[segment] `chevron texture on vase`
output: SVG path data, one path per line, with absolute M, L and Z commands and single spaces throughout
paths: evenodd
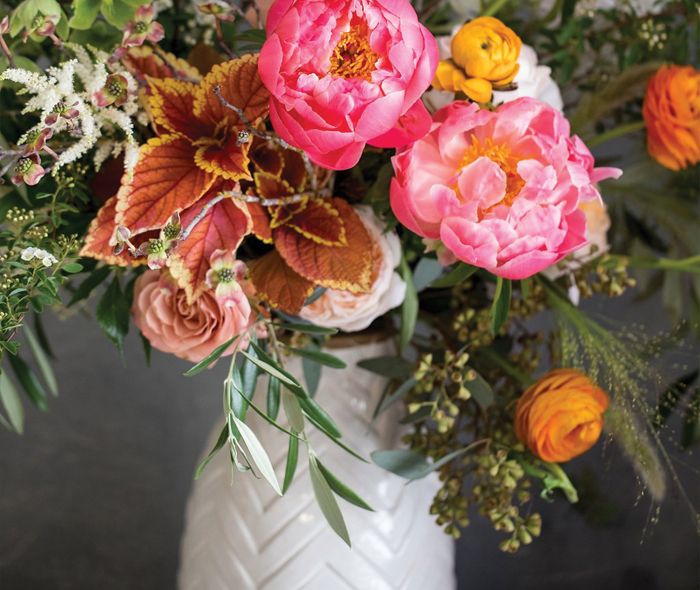
M 265 481 L 248 474 L 232 473 L 226 452 L 220 452 L 195 483 L 187 508 L 178 584 L 180 590 L 455 590 L 453 542 L 435 523 L 428 511 L 438 481 L 431 477 L 407 485 L 403 479 L 354 458 L 316 431 L 309 434 L 314 449 L 324 465 L 368 502 L 376 512 L 364 511 L 339 499 L 353 545 L 350 550 L 328 526 L 315 503 L 305 453 L 301 449 L 295 480 L 285 496 L 279 498 Z M 316 398 L 338 423 L 346 442 L 366 456 L 375 449 L 394 448 L 398 443 L 397 415 L 385 416 L 372 424 L 371 414 L 385 384 L 384 379 L 356 367 L 357 361 L 392 353 L 392 343 L 378 342 L 332 351 L 348 364 L 344 370 L 324 369 Z M 250 412 L 248 420 L 270 456 L 280 481 L 284 470 L 288 438 Z M 300 364 L 294 358 L 287 367 L 298 377 L 302 373 Z M 264 400 L 267 379 L 262 378 L 256 399 Z M 211 445 L 219 434 L 218 425 L 212 434 Z

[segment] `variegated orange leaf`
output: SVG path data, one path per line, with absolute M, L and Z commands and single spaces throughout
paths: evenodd
M 196 119 L 192 115 L 196 85 L 192 83 L 169 78 L 170 79 L 149 79 L 150 96 L 149 101 L 149 113 L 156 129 L 160 133 L 173 133 L 182 134 L 193 140 L 211 134 L 213 130 L 212 126 L 203 124 Z
M 182 211 L 201 198 L 212 185 L 216 177 L 197 167 L 194 163 L 195 148 L 187 138 L 176 135 L 168 135 L 151 139 L 142 147 L 131 181 L 120 189 L 117 204 L 117 223 L 128 227 L 134 235 L 148 230 L 162 228 L 174 213 Z
M 230 180 L 251 179 L 248 168 L 249 160 L 248 156 L 249 144 L 238 144 L 235 134 L 229 135 L 220 140 L 214 139 L 203 139 L 197 142 L 198 147 L 195 153 L 195 162 L 198 167 L 220 178 Z
M 315 242 L 329 246 L 343 246 L 347 244 L 343 220 L 340 216 L 338 211 L 329 200 L 310 199 L 302 210 L 292 215 L 288 220 L 285 225 L 294 229 L 303 236 Z
M 266 243 L 272 243 L 272 231 L 270 225 L 270 218 L 265 208 L 258 203 L 252 202 L 254 203 L 248 203 L 248 210 L 252 220 L 252 233 L 261 240 Z
M 197 69 L 189 64 L 184 60 L 160 49 L 145 45 L 138 47 L 131 47 L 121 61 L 126 68 L 140 83 L 145 84 L 148 78 L 168 79 L 173 78 L 198 82 L 201 78 Z
M 343 220 L 347 244 L 343 246 L 325 246 L 305 237 L 291 227 L 283 226 L 273 230 L 274 245 L 286 263 L 296 272 L 313 283 L 330 288 L 359 293 L 367 292 L 371 285 L 373 241 L 366 228 L 352 207 L 341 199 L 335 198 L 332 202 Z
M 251 262 L 249 266 L 251 279 L 260 298 L 268 303 L 273 307 L 289 314 L 296 315 L 313 291 L 313 284 L 291 269 L 275 250 Z
M 199 221 L 186 239 L 179 243 L 171 255 L 168 263 L 171 273 L 185 291 L 189 300 L 193 300 L 206 289 L 205 278 L 210 266 L 210 258 L 215 251 L 221 249 L 234 253 L 243 239 L 251 231 L 252 221 L 245 203 L 228 198 L 212 206 L 205 216 Z M 217 187 L 181 214 L 182 227 L 187 227 L 210 200 L 227 187 L 217 183 Z
M 258 71 L 257 56 L 247 55 L 221 64 L 215 65 L 198 86 L 194 107 L 194 115 L 202 121 L 207 121 L 215 125 L 226 119 L 229 126 L 238 125 L 238 115 L 232 110 L 223 105 L 213 90 L 220 86 L 222 98 L 242 110 L 246 117 L 252 122 L 268 113 L 269 93 L 262 83 Z
M 116 230 L 115 217 L 117 197 L 113 196 L 106 201 L 90 224 L 80 254 L 82 256 L 100 260 L 114 266 L 135 266 L 146 262 L 145 258 L 134 258 L 127 250 L 116 256 L 113 251 L 115 243 L 113 239 Z

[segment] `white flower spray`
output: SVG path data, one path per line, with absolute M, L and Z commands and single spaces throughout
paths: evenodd
M 95 147 L 94 162 L 96 169 L 111 155 L 125 154 L 125 169 L 130 172 L 135 164 L 138 147 L 133 134 L 134 128 L 132 118 L 140 116 L 137 96 L 138 85 L 131 74 L 125 71 L 114 72 L 114 64 L 109 62 L 109 54 L 94 48 L 66 44 L 76 57 L 50 68 L 41 74 L 18 68 L 9 68 L 0 75 L 0 80 L 14 81 L 24 87 L 19 92 L 33 95 L 26 103 L 22 113 L 37 112 L 41 120 L 20 138 L 20 144 L 50 125 L 54 135 L 65 131 L 71 139 L 68 146 L 59 152 L 53 167 L 54 173 L 63 166 L 79 159 Z M 107 84 L 109 77 L 117 74 L 125 86 L 123 99 L 109 106 L 100 106 L 96 97 Z

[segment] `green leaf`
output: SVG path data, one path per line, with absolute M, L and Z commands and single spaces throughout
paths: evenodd
M 308 323 L 285 322 L 280 325 L 282 329 L 314 335 L 334 335 L 339 331 L 335 328 L 327 328 Z
M 369 505 L 355 492 L 342 482 L 333 474 L 317 459 L 316 461 L 319 469 L 330 487 L 336 494 L 352 504 L 366 510 L 374 512 L 374 509 Z
M 308 397 L 298 397 L 299 404 L 306 415 L 316 423 L 321 425 L 325 432 L 329 433 L 334 438 L 341 438 L 342 434 L 333 420 L 326 411 L 322 409 L 320 405 L 312 398 Z
M 482 409 L 486 409 L 494 403 L 495 395 L 491 386 L 480 374 L 476 373 L 476 378 L 471 381 L 466 381 L 464 384 L 471 394 L 474 399 Z
M 243 440 L 250 455 L 250 459 L 254 462 L 263 478 L 267 481 L 277 494 L 282 495 L 272 464 L 266 452 L 255 434 L 249 426 L 232 414 L 231 416 Z
M 147 367 L 150 367 L 151 359 L 152 347 L 150 342 L 140 331 L 139 334 L 144 352 L 145 359 Z
M 76 262 L 72 262 L 62 265 L 60 269 L 67 273 L 72 274 L 78 273 L 83 270 L 83 266 Z
M 497 277 L 496 289 L 493 302 L 491 309 L 491 331 L 495 336 L 498 332 L 507 318 L 510 308 L 512 289 L 512 284 L 510 280 Z
M 229 433 L 227 424 L 224 424 L 221 432 L 213 448 L 204 459 L 200 462 L 195 471 L 194 478 L 198 480 L 204 470 L 214 457 L 218 451 L 222 448 L 227 441 Z
M 267 399 L 267 414 L 271 419 L 276 420 L 279 412 L 280 400 L 280 384 L 279 380 L 271 376 L 268 378 Z
M 302 366 L 304 378 L 309 395 L 313 397 L 316 393 L 320 380 L 322 368 L 320 364 L 307 358 L 302 358 Z
M 112 269 L 108 266 L 102 266 L 95 269 L 80 285 L 75 291 L 68 304 L 68 306 L 74 305 L 79 301 L 86 299 L 95 288 L 102 284 L 112 271 Z
M 418 381 L 412 377 L 406 380 L 389 395 L 382 400 L 375 410 L 374 416 L 375 418 L 392 406 L 414 388 Z
M 426 288 L 443 274 L 444 268 L 435 258 L 422 257 L 418 262 L 413 273 L 413 280 L 416 292 L 420 292 Z
M 410 343 L 414 332 L 418 314 L 418 298 L 416 289 L 413 280 L 413 276 L 405 258 L 402 258 L 400 265 L 400 272 L 406 284 L 406 292 L 404 301 L 401 308 L 401 320 L 399 344 L 399 349 L 403 353 Z
M 244 362 L 241 368 L 242 374 L 242 390 L 246 397 L 253 399 L 255 393 L 258 377 L 260 373 L 258 367 L 254 363 Z M 255 355 L 254 349 L 249 349 L 251 355 Z
M 316 362 L 329 367 L 337 369 L 342 369 L 347 367 L 345 362 L 331 354 L 318 350 L 307 348 L 302 349 L 300 348 L 289 347 L 288 350 L 299 356 Z
M 90 28 L 97 16 L 100 8 L 101 0 L 74 0 L 73 5 L 74 13 L 69 22 L 69 26 L 74 29 L 85 30 Z
M 454 286 L 463 282 L 477 271 L 479 268 L 460 262 L 458 262 L 449 273 L 431 283 L 431 288 L 445 288 Z
M 37 338 L 29 327 L 25 324 L 23 327 L 23 331 L 30 349 L 36 361 L 40 371 L 52 395 L 57 397 L 58 393 L 58 384 L 50 362 L 45 351 L 41 346 Z
M 293 480 L 298 461 L 299 438 L 293 437 L 289 437 L 288 453 L 286 462 L 284 479 L 282 489 L 282 493 L 285 494 L 289 488 Z
M 123 342 L 124 338 L 128 332 L 130 315 L 128 299 L 122 292 L 118 279 L 116 276 L 108 287 L 99 301 L 96 308 L 96 318 L 100 326 L 108 337 L 118 348 L 121 354 L 123 351 Z
M 19 395 L 13 383 L 7 376 L 6 371 L 0 372 L 0 397 L 11 425 L 17 433 L 22 434 L 24 426 L 24 412 Z
M 299 386 L 298 382 L 287 374 L 283 373 L 281 367 L 271 365 L 271 363 L 256 357 L 245 351 L 240 351 L 242 355 L 265 372 L 274 377 L 286 385 Z M 259 353 L 261 351 L 255 346 L 254 350 Z M 276 364 L 275 361 L 268 357 L 269 360 Z
M 413 373 L 413 364 L 401 357 L 393 356 L 383 356 L 358 361 L 357 366 L 368 371 L 393 379 L 407 379 Z
M 324 516 L 331 527 L 346 544 L 350 547 L 351 543 L 345 522 L 339 507 L 330 486 L 323 475 L 313 454 L 309 454 L 309 469 L 313 490 L 317 501 Z
M 101 12 L 107 22 L 118 29 L 123 29 L 128 22 L 133 18 L 136 8 L 123 0 L 101 0 Z
M 304 417 L 297 398 L 286 390 L 281 392 L 282 394 L 282 401 L 285 413 L 290 427 L 292 431 L 299 433 L 304 431 Z
M 238 336 L 235 336 L 216 348 L 207 356 L 184 373 L 185 376 L 193 376 L 201 372 L 222 356 L 225 351 L 237 340 Z
M 19 356 L 14 356 L 10 355 L 8 358 L 10 364 L 20 384 L 33 404 L 42 411 L 46 411 L 47 406 L 48 395 L 36 376 L 27 363 Z
M 471 449 L 471 445 L 452 452 L 431 463 L 427 461 L 426 457 L 417 451 L 408 449 L 402 449 L 378 451 L 374 451 L 371 456 L 374 463 L 386 470 L 396 474 L 409 480 L 415 480 L 423 478 Z

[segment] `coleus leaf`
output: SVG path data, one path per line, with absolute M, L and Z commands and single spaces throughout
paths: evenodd
M 169 260 L 170 272 L 181 287 L 185 289 L 188 299 L 193 300 L 206 289 L 205 278 L 210 266 L 210 258 L 217 249 L 235 252 L 242 240 L 251 231 L 252 223 L 246 205 L 229 197 L 215 204 L 197 224 L 188 236 L 177 245 Z M 182 213 L 181 220 L 183 227 L 187 227 L 211 199 L 215 197 L 222 188 L 219 184 L 217 190 L 211 191 L 202 199 Z
M 164 79 L 149 79 L 149 112 L 155 127 L 159 132 L 183 134 L 193 140 L 213 133 L 213 128 L 209 125 L 205 125 L 191 115 L 194 106 L 195 92 L 197 85 L 193 83 L 169 78 Z
M 275 250 L 250 263 L 250 276 L 259 296 L 272 306 L 285 312 L 294 315 L 298 313 L 309 295 L 314 291 L 313 283 L 302 277 L 287 265 L 278 252 Z
M 207 121 L 216 126 L 225 120 L 229 125 L 239 124 L 238 115 L 231 109 L 223 105 L 214 91 L 215 87 L 219 87 L 223 98 L 243 111 L 244 115 L 252 122 L 268 113 L 269 93 L 263 84 L 258 72 L 258 57 L 253 55 L 246 55 L 240 58 L 216 65 L 212 69 L 204 78 L 197 89 L 193 113 L 200 121 Z
M 116 222 L 127 227 L 135 235 L 151 229 L 159 229 L 165 225 L 174 213 L 182 211 L 193 204 L 202 197 L 215 181 L 215 177 L 196 166 L 194 162 L 194 156 L 197 149 L 188 139 L 176 134 L 172 134 L 150 139 L 140 150 L 139 159 L 133 173 L 131 181 L 121 189 L 118 196 Z
M 173 78 L 197 82 L 201 79 L 198 70 L 186 61 L 157 47 L 144 45 L 137 47 L 132 47 L 122 59 L 122 63 L 133 76 L 140 82 L 145 85 L 149 79 L 166 79 Z
M 273 236 L 277 250 L 285 261 L 296 273 L 318 285 L 329 288 L 346 290 L 355 293 L 367 292 L 371 286 L 373 241 L 364 225 L 352 207 L 341 199 L 335 198 L 333 202 L 344 222 L 347 246 L 327 246 L 316 242 L 303 236 L 291 227 L 283 226 L 273 230 Z
M 145 263 L 145 259 L 134 258 L 126 249 L 118 255 L 114 254 L 114 244 L 112 240 L 116 229 L 115 218 L 117 198 L 115 196 L 107 200 L 89 226 L 80 255 L 100 260 L 115 266 L 132 266 Z M 140 238 L 144 239 L 148 236 L 144 233 Z

